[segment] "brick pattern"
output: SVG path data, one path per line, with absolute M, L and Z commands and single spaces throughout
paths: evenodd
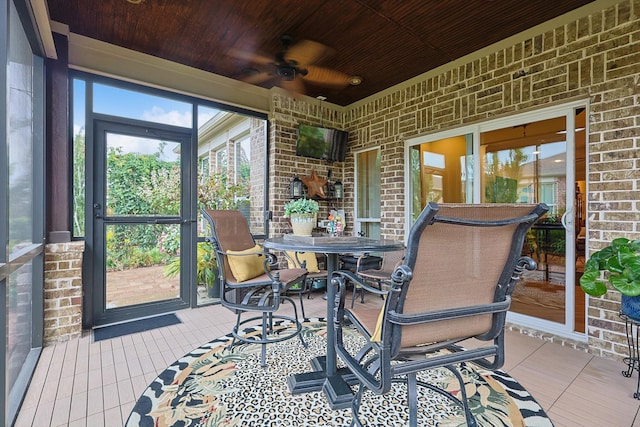
M 250 183 L 250 229 L 255 232 L 259 230 L 264 232 L 264 208 L 263 204 L 264 200 L 265 164 L 264 154 L 266 153 L 266 125 L 263 119 L 250 118 L 250 134 L 251 156 L 250 162 L 251 166 Z
M 353 181 L 353 151 L 377 147 L 381 148 L 382 204 L 381 233 L 383 237 L 401 238 L 404 232 L 401 222 L 404 217 L 404 141 L 415 136 L 581 99 L 588 101 L 589 114 L 587 219 L 589 248 L 593 251 L 620 236 L 637 238 L 639 233 L 640 203 L 639 182 L 640 154 L 640 0 L 628 0 L 474 60 L 358 104 L 342 111 L 322 110 L 324 122 L 350 131 L 350 154 L 339 172 L 347 186 L 345 207 L 349 213 L 353 208 L 353 194 L 348 190 Z M 320 173 L 326 166 L 294 157 L 295 127 L 300 122 L 318 123 L 319 112 L 316 105 L 277 96 L 273 99 L 271 138 L 275 142 L 270 159 L 274 175 L 271 199 L 275 216 L 282 212 L 289 177 L 316 169 Z M 588 310 L 589 351 L 602 356 L 620 359 L 626 352 L 624 325 L 618 320 L 619 294 L 611 292 L 601 298 L 590 298 Z M 284 221 L 278 220 L 274 233 L 287 232 Z
M 82 332 L 82 261 L 84 249 L 84 242 L 68 242 L 64 243 L 49 244 L 45 246 L 44 287 L 44 345 L 53 344 L 80 337 Z
M 346 198 L 340 202 L 328 201 L 320 201 L 319 219 L 328 217 L 330 207 L 344 208 L 347 213 L 347 233 L 353 225 L 353 171 L 347 172 L 346 166 L 353 164 L 352 153 L 347 153 L 346 162 L 327 163 L 326 161 L 296 156 L 297 129 L 299 124 L 307 124 L 331 128 L 344 129 L 342 112 L 326 104 L 321 105 L 319 101 L 313 104 L 307 103 L 274 93 L 272 100 L 272 112 L 270 120 L 270 140 L 272 144 L 269 155 L 269 161 L 271 173 L 269 194 L 270 208 L 273 212 L 270 232 L 272 236 L 291 232 L 291 227 L 287 218 L 284 218 L 284 204 L 289 201 L 291 180 L 296 176 L 301 177 L 309 176 L 313 170 L 322 178 L 327 179 L 329 169 L 332 174 L 332 181 L 339 180 L 344 184 Z M 350 135 L 349 147 L 350 146 L 355 135 Z

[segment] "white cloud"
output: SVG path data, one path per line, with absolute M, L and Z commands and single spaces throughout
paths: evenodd
M 114 134 L 109 133 L 108 136 L 108 148 L 119 147 L 123 153 L 154 154 L 159 152 L 162 141 L 156 139 L 135 137 L 126 135 Z M 160 156 L 160 159 L 167 161 L 175 161 L 179 159 L 179 155 L 174 150 L 179 147 L 179 143 L 172 142 L 168 141 L 164 147 Z
M 149 111 L 144 111 L 142 118 L 144 120 L 150 121 L 158 123 L 163 123 L 176 126 L 191 128 L 192 124 L 192 115 L 190 111 L 181 112 L 174 110 L 166 112 L 162 107 L 155 106 Z

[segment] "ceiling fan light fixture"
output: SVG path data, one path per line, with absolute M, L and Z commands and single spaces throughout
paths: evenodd
M 296 74 L 296 68 L 291 66 L 285 65 L 277 67 L 277 75 L 281 77 L 284 80 L 290 81 L 294 79 Z
M 287 81 L 291 81 L 295 79 L 296 75 L 306 76 L 309 72 L 303 68 L 297 68 L 291 61 L 290 63 L 278 66 L 277 71 L 276 70 L 278 76 Z
M 351 76 L 349 79 L 349 84 L 354 86 L 359 85 L 361 84 L 363 80 L 362 77 L 358 76 Z

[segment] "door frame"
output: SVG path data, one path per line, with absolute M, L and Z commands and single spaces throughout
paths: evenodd
M 589 112 L 589 99 L 584 99 L 541 109 L 533 111 L 524 112 L 472 125 L 465 126 L 408 139 L 405 142 L 404 154 L 405 164 L 405 236 L 407 236 L 413 223 L 411 215 L 411 208 L 413 190 L 410 166 L 410 151 L 413 146 L 448 138 L 464 135 L 472 135 L 473 143 L 473 169 L 474 173 L 473 186 L 473 202 L 477 203 L 481 199 L 480 172 L 481 160 L 479 155 L 480 149 L 480 135 L 484 132 L 559 117 L 566 116 L 566 146 L 567 166 L 565 172 L 567 182 L 575 183 L 575 111 L 579 108 L 584 108 Z M 507 320 L 524 326 L 566 337 L 586 343 L 588 337 L 586 333 L 575 332 L 575 263 L 566 263 L 565 322 L 561 324 L 513 312 L 508 313 Z M 568 220 L 564 222 L 566 239 L 566 260 L 575 259 L 574 206 L 574 192 L 567 190 L 565 199 Z M 588 136 L 588 119 L 585 131 Z M 588 159 L 588 143 L 586 147 Z M 586 328 L 586 315 L 585 317 L 585 332 Z M 586 176 L 588 180 L 588 170 Z
M 195 256 L 192 249 L 197 245 L 192 242 L 196 233 L 196 214 L 193 207 L 195 204 L 191 197 L 193 161 L 192 157 L 193 137 L 191 129 L 162 124 L 100 114 L 94 114 L 92 118 L 92 141 L 87 148 L 87 194 L 85 207 L 86 241 L 86 258 L 89 262 L 86 273 L 92 284 L 86 300 L 91 308 L 91 326 L 99 326 L 178 310 L 190 306 L 193 270 L 191 258 Z M 104 214 L 105 198 L 106 151 L 100 142 L 107 143 L 102 135 L 107 132 L 140 137 L 156 137 L 180 143 L 181 187 L 181 207 L 179 216 L 155 217 L 120 218 L 106 222 L 100 221 L 101 227 L 96 227 L 95 204 L 100 204 L 100 215 Z M 168 223 L 180 224 L 181 234 L 181 268 L 179 282 L 179 298 L 116 308 L 107 310 L 105 296 L 106 276 L 104 227 L 108 224 L 128 224 L 139 223 L 144 224 L 155 220 Z

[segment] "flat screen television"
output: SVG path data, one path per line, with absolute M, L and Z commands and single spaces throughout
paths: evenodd
M 329 162 L 343 162 L 345 159 L 348 136 L 348 132 L 340 130 L 307 125 L 299 125 L 297 142 L 296 147 L 296 155 L 318 159 L 326 160 Z

